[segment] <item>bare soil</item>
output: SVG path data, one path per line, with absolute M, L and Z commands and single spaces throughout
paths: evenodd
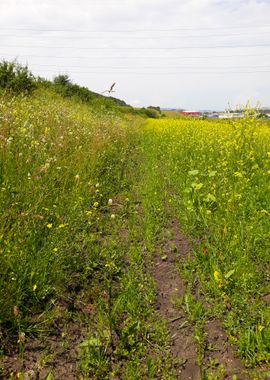
M 9 353 L 1 363 L 0 374 L 0 379 L 8 379 L 13 371 L 15 375 L 19 372 L 23 372 L 25 380 L 43 380 L 48 374 L 52 374 L 54 380 L 78 380 L 79 345 L 87 336 L 87 321 L 95 312 L 90 298 L 77 296 L 71 303 L 63 303 L 59 305 L 59 315 L 55 322 L 55 333 L 43 338 L 26 340 L 23 356 L 18 351 Z M 193 338 L 194 326 L 188 319 L 184 310 L 175 303 L 185 295 L 185 285 L 177 268 L 180 261 L 187 260 L 190 249 L 188 240 L 182 234 L 177 221 L 172 221 L 171 228 L 174 237 L 164 242 L 161 248 L 162 253 L 154 257 L 153 275 L 157 285 L 156 310 L 167 323 L 170 335 L 170 351 L 174 361 L 174 369 L 176 373 L 176 378 L 180 380 L 198 380 L 202 378 L 201 370 L 196 362 L 197 354 L 197 348 Z M 243 365 L 235 353 L 224 330 L 220 321 L 216 319 L 208 319 L 205 325 L 205 339 L 204 368 L 214 373 L 221 364 L 224 368 L 224 374 L 220 380 L 231 379 L 236 374 L 238 380 L 250 379 Z M 78 314 L 83 318 L 74 318 L 74 314 L 67 320 L 67 315 L 71 311 Z M 207 302 L 203 303 L 207 309 Z M 197 288 L 194 293 L 198 293 Z
M 91 305 L 76 303 L 71 304 L 63 304 L 59 307 L 59 316 L 54 322 L 54 333 L 47 335 L 43 338 L 27 338 L 25 344 L 23 353 L 13 350 L 7 355 L 1 363 L 2 373 L 0 370 L 0 379 L 9 379 L 12 373 L 16 376 L 20 371 L 23 375 L 25 380 L 43 380 L 51 373 L 53 380 L 73 380 L 78 379 L 77 369 L 79 358 L 79 344 L 83 341 L 87 334 L 87 330 L 85 325 L 73 318 L 67 319 L 66 314 L 71 307 L 78 312 L 83 313 L 86 317 L 94 311 Z
M 205 325 L 206 340 L 205 361 L 205 367 L 211 367 L 211 363 L 218 363 L 218 365 L 222 365 L 224 367 L 225 371 L 223 379 L 232 379 L 233 375 L 237 375 L 237 379 L 245 380 L 250 379 L 241 360 L 237 358 L 236 354 L 233 349 L 229 342 L 229 340 L 219 320 L 214 319 L 212 320 L 208 320 Z
M 185 288 L 177 269 L 177 255 L 181 255 L 186 256 L 188 251 L 188 242 L 182 235 L 178 229 L 174 228 L 174 238 L 165 243 L 162 250 L 167 257 L 166 261 L 156 254 L 154 262 L 154 271 L 153 275 L 157 285 L 157 295 L 156 306 L 158 311 L 162 318 L 168 322 L 168 326 L 171 338 L 170 345 L 170 350 L 173 357 L 177 359 L 175 367 L 177 378 L 185 380 L 191 379 L 195 380 L 200 379 L 200 370 L 196 362 L 196 346 L 193 340 L 193 326 L 187 321 L 185 311 L 176 307 L 174 303 L 175 299 L 183 296 L 185 292 Z M 174 247 L 177 249 L 170 249 Z
M 177 221 L 173 221 L 171 227 L 173 234 L 173 238 L 165 243 L 162 249 L 163 254 L 167 256 L 167 258 L 157 255 L 154 260 L 154 271 L 153 275 L 157 284 L 157 297 L 156 308 L 163 319 L 167 321 L 171 338 L 170 345 L 170 350 L 173 357 L 177 359 L 178 363 L 175 368 L 177 374 L 177 378 L 182 380 L 191 379 L 196 380 L 201 378 L 200 368 L 196 363 L 196 345 L 193 339 L 194 330 L 193 325 L 188 322 L 185 311 L 175 306 L 174 301 L 177 298 L 182 298 L 185 293 L 185 285 L 177 268 L 179 260 L 187 259 L 189 251 L 189 242 L 182 234 L 178 225 Z M 211 372 L 215 373 L 217 367 L 223 366 L 224 370 L 224 374 L 221 380 L 230 379 L 235 375 L 240 380 L 250 379 L 243 364 L 237 356 L 224 330 L 220 321 L 216 319 L 206 320 L 205 329 L 205 341 L 204 368 Z M 175 250 L 170 248 L 175 246 Z M 204 305 L 208 304 L 203 302 Z

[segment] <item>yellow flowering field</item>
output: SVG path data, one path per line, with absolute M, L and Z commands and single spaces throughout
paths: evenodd
M 269 256 L 270 250 L 270 128 L 269 122 L 258 121 L 250 110 L 245 119 L 226 121 L 188 120 L 168 120 L 148 121 L 146 128 L 149 140 L 148 149 L 151 145 L 151 155 L 157 156 L 151 170 L 160 172 L 156 176 L 162 184 L 160 188 L 165 203 L 169 204 L 170 210 L 177 217 L 184 232 L 196 241 L 189 263 L 183 263 L 183 273 L 190 286 L 199 283 L 204 299 L 211 303 L 212 312 L 223 321 L 232 342 L 236 343 L 240 353 L 249 363 L 269 361 L 270 343 L 270 304 L 269 300 L 270 288 L 269 284 L 270 274 Z
M 33 375 L 41 379 L 64 378 L 67 372 L 72 378 L 111 379 L 176 379 L 185 376 L 186 367 L 191 368 L 203 379 L 241 378 L 266 379 L 269 374 L 270 348 L 270 268 L 269 264 L 270 242 L 270 124 L 257 119 L 254 111 L 248 111 L 244 119 L 221 121 L 161 118 L 145 120 L 131 112 L 123 113 L 116 108 L 106 108 L 106 103 L 91 105 L 74 98 L 65 98 L 47 88 L 39 88 L 31 96 L 0 94 L 0 360 L 0 378 L 23 379 Z M 211 321 L 219 321 L 226 346 L 235 360 L 222 360 L 223 348 L 215 347 L 207 328 Z M 178 357 L 173 354 L 173 340 L 176 335 L 178 339 Z M 186 339 L 190 339 L 191 355 L 185 348 Z M 190 248 L 184 255 L 180 248 L 181 244 Z M 162 316 L 161 309 L 174 313 Z

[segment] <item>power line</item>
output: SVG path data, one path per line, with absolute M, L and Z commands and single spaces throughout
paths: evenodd
M 27 37 L 34 38 L 49 38 L 70 39 L 68 40 L 77 39 L 90 39 L 88 38 L 100 40 L 105 39 L 115 39 L 115 38 L 123 40 L 139 40 L 141 39 L 146 40 L 150 39 L 151 40 L 167 39 L 188 38 L 205 38 L 220 37 L 243 36 L 247 36 L 247 32 L 243 33 L 217 34 L 212 34 L 202 35 L 204 34 L 196 35 L 177 35 L 171 36 L 173 35 L 155 36 L 117 36 L 118 37 L 112 36 L 90 36 L 92 37 L 86 36 L 53 36 L 27 35 Z M 0 34 L 0 37 L 10 37 L 25 38 L 25 36 L 20 34 L 21 35 L 15 34 Z M 270 30 L 266 31 L 256 32 L 250 31 L 250 33 L 258 35 L 259 34 L 269 34 Z
M 12 48 L 19 48 L 42 49 L 62 49 L 85 50 L 170 50 L 193 49 L 208 49 L 231 48 L 249 48 L 266 47 L 270 47 L 270 44 L 255 44 L 253 45 L 227 45 L 205 46 L 188 46 L 166 47 L 111 47 L 89 47 L 67 46 L 42 46 L 44 45 L 39 46 L 11 45 L 2 45 L 3 47 Z
M 195 56 L 149 56 L 144 55 L 136 56 L 94 56 L 96 57 L 88 56 L 89 57 L 81 56 L 67 56 L 45 55 L 30 55 L 20 54 L 0 53 L 0 55 L 5 56 L 15 57 L 38 58 L 45 58 L 68 59 L 94 59 L 150 59 L 202 59 L 225 58 L 248 57 L 261 57 L 270 56 L 270 53 L 256 54 L 237 54 L 227 55 Z
M 180 28 L 160 29 L 136 29 L 104 30 L 94 30 L 76 29 L 68 28 L 70 29 L 50 28 L 40 28 L 18 27 L 14 28 L 6 27 L 0 27 L 0 30 L 28 31 L 45 32 L 65 32 L 88 33 L 121 33 L 123 32 L 128 33 L 151 32 L 166 32 L 177 31 L 212 30 L 247 29 L 270 28 L 269 23 L 268 25 L 250 26 L 242 26 L 236 25 L 238 26 L 210 27 L 184 27 Z
M 101 69 L 105 69 L 108 67 L 104 66 L 91 66 L 93 67 L 85 66 L 78 66 L 78 65 L 66 67 L 56 65 L 44 64 L 35 63 L 31 63 L 30 66 L 48 67 L 52 67 L 62 69 L 64 70 L 72 68 L 82 68 Z M 266 65 L 262 65 L 248 66 L 215 66 L 215 68 L 220 69 L 243 69 L 264 68 L 269 68 L 270 70 L 270 64 Z M 163 68 L 160 66 L 141 66 L 138 68 L 143 69 L 150 69 Z M 192 69 L 194 67 L 186 66 L 168 66 L 168 68 L 173 68 L 182 69 L 182 68 L 186 69 L 188 68 Z M 129 69 L 132 67 L 126 66 L 121 66 L 111 67 L 110 65 L 109 69 Z M 210 67 L 206 67 L 207 69 Z
M 173 71 L 167 72 L 133 72 L 135 71 L 129 72 L 124 72 L 96 71 L 79 71 L 77 72 L 73 71 L 68 74 L 99 74 L 106 75 L 104 74 L 131 75 L 137 74 L 140 75 L 164 75 L 193 74 L 208 74 L 212 75 L 219 74 L 249 74 L 266 73 L 270 73 L 270 70 L 263 70 L 261 71 L 258 70 L 254 71 L 202 71 L 191 71 L 171 72 Z M 55 73 L 57 70 L 46 69 L 46 72 L 51 72 Z

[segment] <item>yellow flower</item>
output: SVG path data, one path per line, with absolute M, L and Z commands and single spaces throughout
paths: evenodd
M 219 272 L 217 271 L 215 271 L 214 274 L 214 278 L 216 282 L 221 282 L 221 277 Z
M 47 228 L 51 229 L 53 226 L 53 224 L 52 223 L 48 223 L 47 226 Z
M 243 177 L 243 174 L 240 172 L 235 172 L 234 175 L 236 177 Z
M 46 135 L 50 132 L 50 128 L 46 127 L 45 126 L 44 134 Z
M 67 224 L 61 224 L 57 227 L 59 228 L 63 228 L 66 227 Z
M 96 208 L 100 205 L 99 204 L 98 202 L 94 202 L 93 207 Z
M 37 288 L 37 285 L 35 283 L 33 287 L 33 292 L 35 292 Z
M 113 202 L 112 198 L 111 200 L 110 198 L 108 201 L 108 206 L 112 206 Z

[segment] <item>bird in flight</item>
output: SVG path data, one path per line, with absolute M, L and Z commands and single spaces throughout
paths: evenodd
M 116 82 L 114 82 L 111 86 L 109 90 L 106 90 L 102 92 L 102 94 L 106 93 L 110 93 L 109 94 L 116 91 L 113 90 L 116 84 Z

